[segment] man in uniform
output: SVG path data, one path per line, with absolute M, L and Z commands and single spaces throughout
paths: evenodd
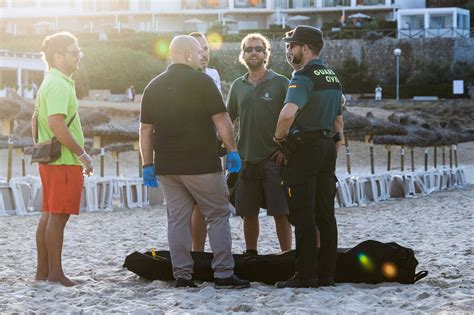
M 297 26 L 291 35 L 283 39 L 287 44 L 287 51 L 292 63 L 300 66 L 291 79 L 284 106 L 280 114 L 273 140 L 281 145 L 288 159 L 284 174 L 284 182 L 290 213 L 290 221 L 295 225 L 296 250 L 295 273 L 289 280 L 277 283 L 277 288 L 294 287 L 312 287 L 333 285 L 337 251 L 337 227 L 334 211 L 335 183 L 336 143 L 340 141 L 342 129 L 342 95 L 340 82 L 333 71 L 325 67 L 319 55 L 323 45 L 322 31 L 310 26 Z M 316 244 L 316 227 L 319 227 L 321 244 L 318 251 Z M 336 137 L 332 137 L 332 130 L 336 131 Z
M 257 255 L 257 245 L 259 234 L 259 211 L 262 201 L 266 204 L 267 214 L 273 216 L 281 251 L 291 250 L 292 232 L 288 217 L 288 208 L 284 192 L 281 183 L 281 168 L 283 164 L 283 155 L 280 151 L 277 144 L 272 140 L 279 114 L 283 106 L 289 79 L 266 68 L 270 55 L 270 43 L 262 34 L 254 33 L 246 36 L 241 42 L 240 62 L 247 68 L 248 73 L 235 80 L 230 89 L 227 101 L 227 107 L 232 121 L 240 120 L 238 147 L 239 152 L 245 163 L 236 185 L 235 198 L 236 213 L 243 217 L 244 222 L 243 227 L 246 246 L 246 254 Z
M 84 149 L 84 137 L 78 113 L 78 103 L 75 92 L 75 86 L 71 76 L 78 69 L 82 53 L 78 45 L 76 37 L 69 33 L 61 32 L 47 37 L 43 43 L 44 58 L 49 68 L 49 72 L 42 83 L 37 96 L 35 111 L 32 120 L 33 139 L 43 142 L 56 136 L 61 144 L 61 156 L 57 160 L 47 164 L 39 164 L 39 170 L 43 191 L 43 212 L 36 231 L 37 255 L 37 265 L 36 280 L 46 280 L 59 283 L 65 286 L 72 286 L 76 283 L 64 275 L 62 264 L 62 254 L 64 229 L 70 215 L 78 215 L 84 179 L 82 174 L 89 175 L 93 173 L 93 164 L 91 158 Z
M 234 262 L 231 251 L 229 193 L 224 179 L 221 173 L 221 163 L 218 155 L 216 129 L 227 148 L 226 166 L 229 172 L 238 172 L 240 168 L 240 158 L 237 152 L 232 125 L 220 93 L 210 77 L 198 70 L 201 63 L 199 42 L 191 36 L 181 35 L 174 38 L 170 44 L 170 56 L 171 64 L 166 71 L 152 80 L 145 89 L 142 100 L 140 123 L 140 145 L 143 162 L 143 175 L 145 186 L 158 187 L 157 174 L 162 185 L 167 205 L 168 227 L 168 239 L 173 271 L 177 287 L 197 287 L 192 279 L 193 261 L 191 254 L 191 234 L 190 227 L 193 206 L 196 202 L 207 221 L 211 249 L 214 255 L 212 263 L 216 288 L 243 288 L 251 286 L 249 282 L 236 277 L 233 272 Z

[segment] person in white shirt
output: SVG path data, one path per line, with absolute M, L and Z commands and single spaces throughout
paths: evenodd
M 204 216 L 196 204 L 193 209 L 192 219 L 191 223 L 192 245 L 192 251 L 203 252 L 205 245 L 207 233 L 207 225 Z M 220 77 L 218 72 L 216 69 L 209 67 L 209 47 L 208 42 L 204 34 L 199 32 L 193 32 L 188 35 L 195 38 L 199 43 L 202 49 L 201 54 L 201 71 L 202 71 L 212 78 L 218 89 L 222 95 Z
M 375 100 L 382 100 L 382 86 L 381 88 L 380 84 L 377 84 L 376 88 L 375 89 Z
M 199 32 L 194 32 L 189 34 L 191 36 L 198 40 L 201 46 L 202 51 L 201 56 L 202 56 L 201 63 L 202 67 L 201 70 L 211 77 L 219 90 L 222 94 L 221 87 L 221 83 L 219 74 L 217 70 L 211 67 L 209 67 L 209 47 L 208 42 L 204 34 Z

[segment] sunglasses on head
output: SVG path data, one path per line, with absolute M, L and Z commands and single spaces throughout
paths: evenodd
M 243 51 L 247 53 L 250 53 L 254 50 L 258 53 L 264 52 L 265 50 L 265 48 L 261 46 L 256 46 L 254 47 L 252 46 L 248 46 L 244 48 Z

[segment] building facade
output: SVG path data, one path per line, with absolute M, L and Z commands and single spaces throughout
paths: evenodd
M 128 30 L 150 32 L 183 32 L 193 30 L 205 31 L 216 22 L 226 25 L 230 32 L 252 29 L 265 29 L 275 25 L 292 27 L 297 24 L 307 24 L 321 27 L 326 23 L 342 20 L 353 14 L 360 13 L 379 19 L 395 20 L 397 9 L 425 8 L 425 0 L 0 0 L 0 32 L 10 34 L 43 34 L 59 30 L 68 30 L 72 32 L 104 32 L 115 31 L 120 32 Z

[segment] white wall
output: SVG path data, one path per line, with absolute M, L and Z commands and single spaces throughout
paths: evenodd
M 426 0 L 395 0 L 395 5 L 400 9 L 420 8 L 425 8 L 426 6 Z

